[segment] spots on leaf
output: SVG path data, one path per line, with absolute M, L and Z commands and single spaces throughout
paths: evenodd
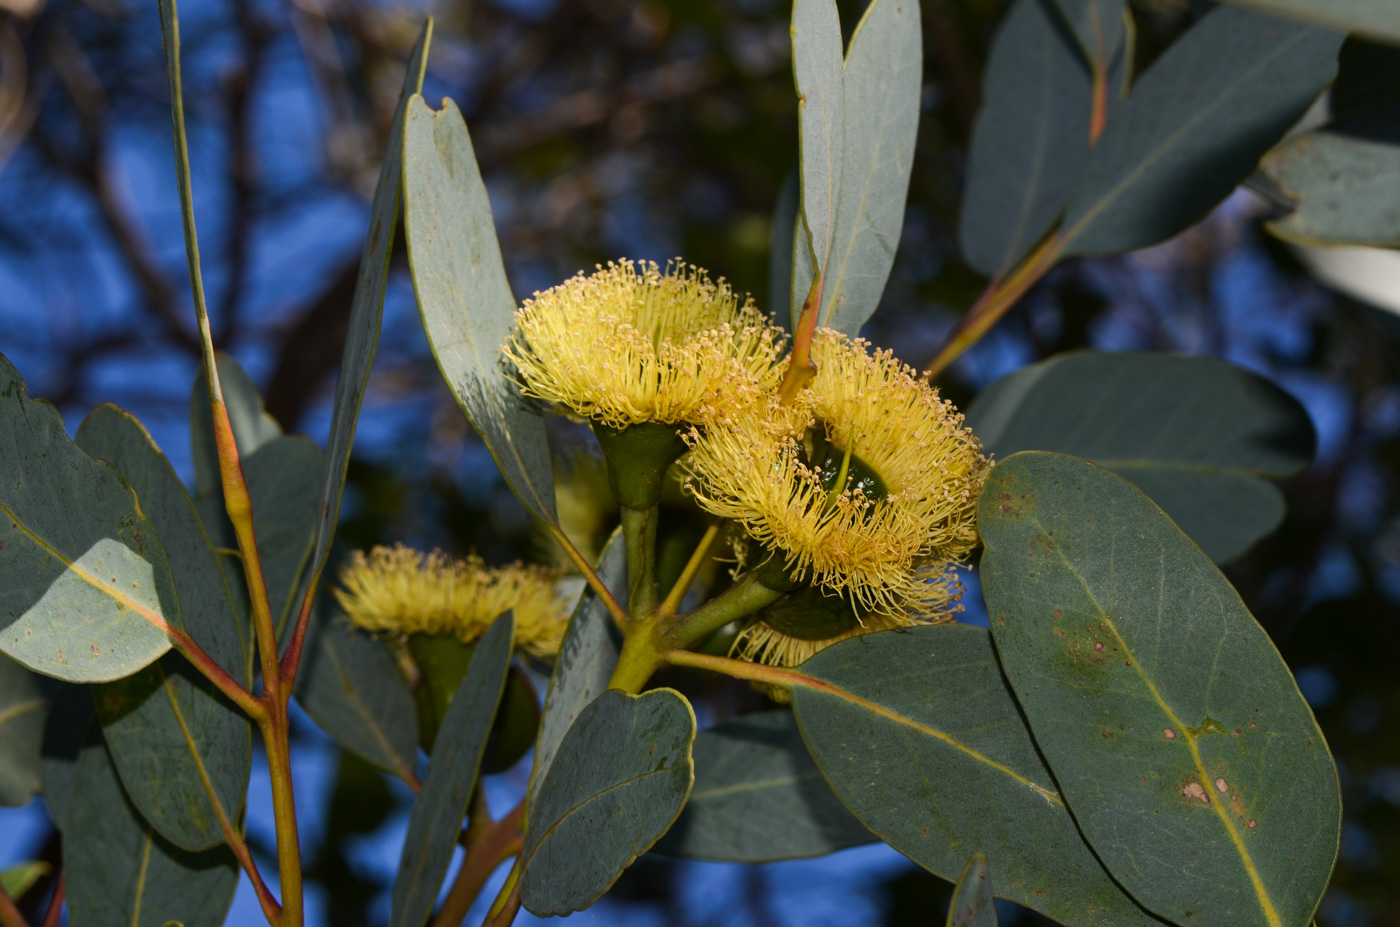
M 1170 740 L 1174 740 L 1176 736 L 1175 732 L 1172 728 L 1168 727 L 1163 730 L 1163 735 L 1165 739 Z
M 1199 782 L 1193 781 L 1187 784 L 1182 790 L 1182 795 L 1189 800 L 1198 801 L 1208 804 L 1209 800 L 1204 788 Z

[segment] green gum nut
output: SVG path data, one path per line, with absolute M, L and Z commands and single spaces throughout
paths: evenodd
M 414 693 L 418 717 L 420 744 L 430 753 L 452 699 L 466 674 L 476 645 L 463 643 L 452 635 L 419 635 L 408 636 L 408 649 L 419 670 L 420 682 Z M 520 759 L 533 743 L 539 719 L 539 711 L 534 688 L 526 674 L 512 665 L 488 741 L 482 769 L 486 773 L 504 772 Z
M 759 613 L 757 617 L 775 630 L 794 638 L 813 641 L 828 640 L 850 631 L 859 626 L 860 622 L 852 601 L 845 595 L 830 595 L 812 587 L 804 587 L 785 595 L 775 603 Z
M 618 503 L 625 507 L 640 510 L 650 509 L 658 503 L 667 469 L 687 450 L 678 426 L 649 422 L 629 426 L 622 429 L 615 429 L 595 421 L 592 426 L 608 465 L 609 485 Z

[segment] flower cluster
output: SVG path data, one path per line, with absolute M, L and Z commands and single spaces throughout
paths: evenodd
M 857 634 L 952 618 L 961 590 L 952 568 L 976 545 L 975 502 L 989 464 L 958 411 L 891 353 L 826 328 L 816 331 L 809 349 L 815 373 L 800 389 L 779 390 L 786 367 L 785 334 L 722 283 L 678 262 L 665 269 L 623 261 L 535 296 L 517 314 L 518 329 L 504 348 L 526 394 L 614 431 L 637 427 L 675 426 L 689 451 L 680 464 L 688 491 L 701 509 L 741 527 L 749 542 L 740 568 L 783 599 L 751 617 L 733 648 L 744 659 L 794 666 L 829 644 Z
M 567 624 L 570 607 L 557 569 L 518 563 L 491 569 L 477 556 L 458 561 L 437 550 L 428 554 L 401 545 L 376 547 L 367 555 L 357 550 L 340 572 L 341 585 L 333 594 L 351 623 L 371 633 L 401 635 L 452 635 L 463 643 L 474 643 L 502 613 L 513 609 L 516 625 L 515 648 L 543 659 L 557 655 Z

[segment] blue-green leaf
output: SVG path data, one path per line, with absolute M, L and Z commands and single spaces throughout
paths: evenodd
M 390 927 L 422 927 L 431 913 L 441 885 L 447 873 L 476 784 L 489 733 L 500 702 L 510 664 L 515 630 L 514 615 L 509 611 L 497 619 L 476 646 L 466 674 L 451 701 L 434 744 L 428 775 L 412 809 L 393 892 Z
M 171 647 L 165 628 L 179 623 L 179 604 L 165 553 L 155 530 L 139 511 L 133 493 L 114 468 L 89 458 L 69 439 L 57 411 L 47 403 L 27 398 L 24 382 L 7 360 L 0 356 L 0 535 L 0 652 L 35 671 L 69 681 L 104 681 L 124 677 L 150 664 Z
M 1171 237 L 1198 221 L 1252 172 L 1263 154 L 1298 120 L 1335 74 L 1342 34 L 1285 21 L 1240 7 L 1224 6 L 1208 14 L 1178 40 L 1144 73 L 1089 155 L 1060 231 L 1066 255 L 1109 254 L 1139 249 Z
M 448 99 L 436 113 L 417 95 L 410 100 L 404 138 L 404 191 L 405 227 L 411 270 L 424 328 L 441 372 L 469 420 L 483 438 L 508 484 L 529 512 L 550 522 L 556 521 L 552 467 L 543 420 L 528 406 L 501 365 L 500 351 L 514 324 L 515 301 L 505 274 L 488 199 L 467 129 L 457 105 Z
M 1340 840 L 1341 806 L 1338 776 L 1321 731 L 1280 655 L 1223 575 L 1167 517 L 1132 484 L 1080 458 L 1027 451 L 1001 462 L 992 472 L 979 502 L 979 524 L 986 550 L 979 570 L 1002 668 L 1079 827 L 1109 872 L 1145 907 L 1176 923 L 1212 927 L 1307 927 L 1327 885 Z
M 206 850 L 225 841 L 218 815 L 233 823 L 240 820 L 251 767 L 251 725 L 246 717 L 180 656 L 171 654 L 134 675 L 98 687 L 96 701 L 108 746 L 131 800 L 166 839 L 188 850 Z M 137 419 L 114 406 L 105 404 L 92 413 L 80 427 L 76 441 L 86 452 L 117 467 L 136 492 L 141 509 L 156 528 L 176 576 L 183 629 L 234 679 L 247 683 L 251 676 L 246 644 L 220 564 L 191 501 L 170 464 Z
M 679 815 L 694 782 L 691 748 L 695 735 L 695 718 L 689 703 L 673 689 L 656 689 L 637 696 L 609 689 L 584 708 L 562 742 L 542 786 L 528 824 L 521 860 L 520 898 L 526 909 L 540 916 L 563 915 L 586 908 L 607 891 L 631 862 L 653 845 Z

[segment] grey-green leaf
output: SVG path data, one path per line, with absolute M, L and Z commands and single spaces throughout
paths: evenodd
M 1355 32 L 1383 41 L 1400 45 L 1400 7 L 1391 0 L 1236 0 L 1243 4 L 1268 12 L 1348 32 Z
M 428 18 L 410 55 L 399 102 L 394 116 L 371 207 L 370 226 L 362 254 L 352 300 L 346 340 L 336 390 L 327 447 L 325 481 L 321 492 L 310 576 L 318 579 L 327 559 L 339 515 L 351 449 L 378 342 L 381 325 L 389 262 L 398 220 L 402 170 L 402 137 L 408 99 L 421 91 L 433 26 L 432 18 Z
M 1088 157 L 1060 231 L 1066 255 L 1110 254 L 1138 249 L 1167 239 L 1198 221 L 1253 171 L 1260 158 L 1301 116 L 1334 75 L 1343 35 L 1265 15 L 1241 7 L 1227 6 L 1211 12 L 1173 44 L 1138 81 Z
M 622 645 L 621 634 L 605 605 L 590 588 L 585 587 L 575 608 L 552 673 L 537 735 L 529 787 L 529 808 L 534 809 L 542 783 L 562 740 L 583 709 L 605 690 L 616 666 Z M 607 542 L 596 566 L 596 572 L 607 588 L 623 594 L 628 589 L 624 538 L 619 527 Z
M 96 687 L 96 703 L 110 752 L 133 803 L 166 839 L 187 850 L 205 850 L 225 841 L 218 814 L 233 822 L 240 820 L 251 767 L 251 725 L 247 718 L 181 657 L 172 653 L 136 674 Z M 147 432 L 134 417 L 112 405 L 103 405 L 86 418 L 75 440 L 90 456 L 107 461 L 120 471 L 137 494 L 141 509 L 157 530 L 176 577 L 183 628 L 233 678 L 246 683 L 250 676 L 246 646 L 220 563 L 183 485 Z
M 562 915 L 586 908 L 607 891 L 631 862 L 655 843 L 675 821 L 689 795 L 693 781 L 692 745 L 695 737 L 695 717 L 689 703 L 676 691 L 664 687 L 636 696 L 609 689 L 585 707 L 564 738 L 543 783 L 526 832 L 519 897 L 527 910 L 539 916 Z
M 795 0 L 790 26 L 794 78 L 798 97 L 799 145 L 799 207 L 792 247 L 792 271 L 790 283 L 790 314 L 794 330 L 811 286 L 815 268 L 827 265 L 831 250 L 836 207 L 841 191 L 844 140 L 843 41 L 835 0 Z
M 946 921 L 946 927 L 997 927 L 998 923 L 993 897 L 992 884 L 985 857 L 978 852 L 972 856 L 955 886 Z
M 1080 835 L 1034 745 L 997 662 L 990 635 L 980 628 L 948 624 L 864 635 L 823 650 L 800 667 L 815 683 L 792 688 L 796 717 L 814 758 L 840 799 L 874 833 L 927 870 L 950 881 L 958 878 L 971 854 L 981 852 L 996 875 L 996 892 L 1071 927 L 1126 927 L 1155 924 L 1108 876 Z
M 872 0 L 858 25 L 848 49 L 843 78 L 844 124 L 840 194 L 836 206 L 830 255 L 824 271 L 820 324 L 855 336 L 877 308 L 891 269 L 902 228 L 916 140 L 922 85 L 922 30 L 917 0 Z
M 100 735 L 94 726 L 78 759 L 62 847 L 68 909 L 73 923 L 79 927 L 162 927 L 174 919 L 187 927 L 219 927 L 223 922 L 238 884 L 238 867 L 232 853 L 225 847 L 197 854 L 184 851 L 166 842 L 136 810 L 124 792 Z
M 514 614 L 508 612 L 496 619 L 474 650 L 466 674 L 451 701 L 434 744 L 428 775 L 411 813 L 392 897 L 390 927 L 421 927 L 427 921 L 449 867 L 476 784 L 484 751 L 509 670 L 515 630 Z
M 1089 149 L 1094 100 L 1094 75 L 1085 52 L 1053 0 L 1017 0 L 994 37 L 983 79 L 983 103 L 974 125 L 969 147 L 967 180 L 959 218 L 958 237 L 964 257 L 973 268 L 994 279 L 1008 272 L 1050 228 L 1069 198 Z M 1121 2 L 1081 3 L 1085 32 L 1117 22 L 1117 32 L 1102 37 L 1118 46 L 1106 54 L 1120 54 L 1123 34 Z
M 1266 225 L 1270 232 L 1286 240 L 1306 245 L 1358 245 L 1400 248 L 1400 212 L 1395 208 L 1400 199 L 1400 108 L 1393 107 L 1335 122 L 1319 130 L 1303 134 L 1274 149 L 1265 158 L 1260 168 L 1295 205 L 1293 212 Z
M 138 510 L 134 495 L 114 468 L 89 458 L 67 437 L 61 417 L 49 403 L 27 398 L 24 382 L 9 361 L 0 356 L 0 652 L 35 671 L 69 681 L 104 681 L 124 677 L 151 663 L 171 647 L 165 628 L 178 621 L 179 607 L 167 559 L 154 529 Z
M 49 712 L 50 688 L 43 679 L 4 656 L 0 656 L 0 806 L 22 806 L 40 789 L 41 748 L 45 722 Z
M 320 489 L 324 474 L 324 458 L 322 452 L 308 437 L 295 436 L 277 438 L 246 459 L 243 465 L 254 514 L 254 528 L 276 629 L 280 640 L 288 626 L 290 616 L 299 604 L 319 510 Z
M 1337 772 L 1317 724 L 1277 650 L 1222 574 L 1147 497 L 1125 480 L 1076 457 L 1030 452 L 1005 460 L 994 469 L 979 502 L 979 522 L 986 548 L 980 572 L 997 647 L 1006 675 L 1082 831 L 1113 876 L 1145 906 L 1176 923 L 1216 927 L 1306 927 L 1327 885 L 1338 847 L 1342 811 Z
M 809 754 L 790 711 L 778 710 L 748 715 L 699 733 L 694 746 L 695 782 L 688 803 L 675 824 L 653 848 L 655 852 L 682 857 L 739 862 L 760 862 L 815 857 L 877 839 L 837 799 Z
M 319 608 L 313 613 L 297 683 L 296 699 L 318 725 L 346 749 L 378 767 L 405 779 L 412 777 L 418 754 L 418 725 L 412 692 L 392 653 L 383 642 L 351 627 L 343 617 L 329 618 Z
M 1315 434 L 1306 412 L 1294 398 L 1260 376 L 1215 359 L 1158 354 L 1081 352 L 1062 355 L 1018 371 L 985 389 L 967 410 L 967 422 L 987 450 L 1000 459 L 1020 450 L 1056 451 L 1090 459 L 1130 480 L 1155 500 L 1211 557 L 1220 562 L 1235 558 L 1279 525 L 1284 512 L 1283 495 L 1268 478 L 1288 478 L 1308 465 L 1315 450 Z
M 244 459 L 283 433 L 280 426 L 266 411 L 263 398 L 252 379 L 234 358 L 222 352 L 216 352 L 216 361 L 222 393 L 240 457 Z M 208 383 L 205 371 L 201 369 L 192 388 L 190 398 L 190 441 L 196 476 L 196 493 L 201 496 L 221 489 L 219 457 L 213 431 Z
M 462 115 L 450 98 L 436 113 L 417 94 L 410 100 L 404 136 L 404 191 L 405 229 L 413 281 L 424 328 L 441 372 L 467 416 L 486 443 L 508 484 L 530 513 L 551 522 L 556 521 L 552 467 L 543 420 L 528 406 L 502 365 L 500 350 L 514 326 L 515 302 L 506 277 L 487 194 Z

